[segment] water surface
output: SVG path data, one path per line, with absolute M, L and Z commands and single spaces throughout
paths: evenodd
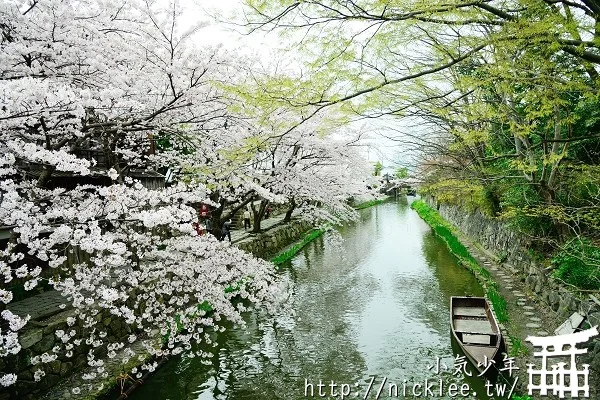
M 369 398 L 374 398 L 382 380 L 386 379 L 380 398 L 389 398 L 391 385 L 397 385 L 399 398 L 403 398 L 403 382 L 408 385 L 406 398 L 413 398 L 410 392 L 413 383 L 443 379 L 445 384 L 465 382 L 460 375 L 453 376 L 454 361 L 449 324 L 449 298 L 454 295 L 483 296 L 482 288 L 470 273 L 458 265 L 443 243 L 405 202 L 391 202 L 361 211 L 361 220 L 340 230 L 344 239 L 341 249 L 326 235 L 310 244 L 293 259 L 284 273 L 292 275 L 294 283 L 293 305 L 296 315 L 270 317 L 257 312 L 247 313 L 248 329 L 232 329 L 220 335 L 211 365 L 203 365 L 200 360 L 179 358 L 169 362 L 131 395 L 129 399 L 261 399 L 265 400 L 319 398 L 319 382 L 329 385 L 332 380 L 338 385 L 333 392 L 339 394 L 341 383 L 351 385 L 351 398 L 364 398 L 370 382 L 374 379 Z M 469 396 L 460 398 L 488 398 L 471 393 L 483 387 L 473 383 Z M 332 388 L 327 386 L 320 389 L 330 398 Z M 438 359 L 442 370 L 436 373 Z

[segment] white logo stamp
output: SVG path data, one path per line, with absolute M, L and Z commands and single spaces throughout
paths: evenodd
M 582 394 L 585 398 L 589 397 L 589 364 L 582 364 L 582 370 L 578 369 L 575 356 L 587 353 L 587 349 L 578 349 L 575 344 L 587 342 L 592 337 L 598 335 L 597 325 L 587 330 L 574 333 L 562 335 L 543 337 L 527 336 L 526 341 L 543 350 L 534 353 L 534 357 L 541 357 L 541 370 L 534 369 L 535 364 L 528 364 L 529 381 L 528 386 L 528 394 L 532 395 L 535 390 L 542 396 L 548 395 L 549 391 L 561 398 L 565 398 L 565 393 L 570 393 L 571 398 L 577 398 Z M 566 368 L 567 362 L 560 362 L 551 365 L 548 371 L 548 358 L 570 356 L 570 366 Z M 534 384 L 534 377 L 538 377 L 538 384 Z

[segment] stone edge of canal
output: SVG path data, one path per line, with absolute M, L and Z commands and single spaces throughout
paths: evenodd
M 471 272 L 480 283 L 486 292 L 486 299 L 488 294 L 487 287 L 492 286 L 498 287 L 501 285 L 494 280 L 489 272 L 478 259 L 487 259 L 486 256 L 493 255 L 489 250 L 484 249 L 482 245 L 471 240 L 466 239 L 466 235 L 463 233 L 454 225 L 440 215 L 428 204 L 423 200 L 414 200 L 419 201 L 427 207 L 427 211 L 435 215 L 435 219 L 444 223 L 447 227 L 451 227 L 451 233 L 459 243 L 460 245 L 464 246 L 470 257 L 474 258 L 478 268 L 474 269 L 464 257 L 456 253 L 446 239 L 435 230 L 435 221 L 433 221 L 413 206 L 414 202 L 411 205 L 411 209 L 417 213 L 421 219 L 431 227 L 433 232 L 444 241 L 448 249 L 458 260 L 459 264 Z M 516 336 L 510 335 L 507 325 L 512 316 L 507 314 L 508 321 L 499 323 L 505 345 L 506 353 L 510 355 L 514 352 L 514 345 L 513 341 Z M 527 389 L 524 383 L 528 382 L 528 376 L 524 368 L 519 368 L 515 375 L 518 379 L 515 392 L 512 396 L 526 396 Z M 528 364 L 534 361 L 531 355 L 524 356 L 520 354 L 522 358 L 527 360 L 521 364 Z M 493 306 L 490 301 L 493 312 L 497 314 Z
M 119 377 L 123 376 L 117 372 L 126 369 L 131 369 L 139 366 L 149 361 L 148 356 L 138 362 L 132 361 L 124 368 L 120 361 L 115 358 L 116 363 L 112 365 L 112 373 L 109 372 L 109 377 L 100 382 L 96 382 L 96 385 L 100 384 L 103 387 L 85 398 L 87 399 L 108 399 L 115 394 L 115 390 L 117 390 L 120 383 Z M 297 237 L 294 242 L 288 245 L 281 247 L 276 254 L 271 260 L 293 249 L 294 253 L 291 257 L 287 257 L 284 263 L 275 263 L 275 267 L 279 269 L 281 266 L 299 252 L 307 245 L 322 235 L 325 232 L 316 228 L 311 228 Z M 142 384 L 147 379 L 170 359 L 167 356 L 156 360 L 156 366 L 151 372 L 147 372 L 139 380 L 127 379 L 133 381 L 125 390 L 125 388 L 117 395 L 119 400 L 124 399 Z M 373 207 L 381 204 L 389 199 L 383 200 L 378 200 L 362 203 L 355 207 L 356 210 L 360 210 Z M 74 387 L 74 376 L 64 384 L 69 387 Z M 319 231 L 320 235 L 311 235 L 311 233 Z

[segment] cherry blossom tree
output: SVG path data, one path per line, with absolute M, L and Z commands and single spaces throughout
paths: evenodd
M 0 252 L 0 278 L 5 282 L 0 292 L 0 358 L 20 352 L 19 334 L 29 321 L 10 312 L 14 288 L 20 285 L 30 291 L 42 283 L 60 292 L 73 311 L 67 329 L 55 332 L 62 345 L 31 360 L 41 368 L 34 374 L 36 381 L 43 378 L 46 365 L 61 355 L 68 357 L 84 352 L 95 373 L 86 376 L 105 375 L 104 362 L 122 351 L 128 359 L 138 356 L 140 346 L 152 356 L 185 353 L 206 356 L 196 344 L 210 343 L 209 329 L 223 329 L 218 321 L 225 319 L 241 325 L 248 302 L 231 302 L 235 296 L 273 312 L 289 294 L 284 279 L 276 275 L 272 265 L 208 236 L 198 236 L 191 226 L 197 217 L 193 204 L 212 204 L 217 225 L 254 201 L 265 203 L 288 203 L 316 223 L 346 221 L 356 216 L 345 200 L 366 190 L 369 173 L 347 135 L 337 139 L 336 131 L 317 118 L 294 127 L 294 116 L 279 107 L 268 119 L 254 118 L 243 108 L 244 98 L 223 87 L 244 79 L 238 58 L 220 49 L 195 46 L 193 37 L 202 24 L 183 31 L 179 25 L 180 10 L 175 2 L 166 8 L 152 1 L 132 0 L 118 3 L 95 0 L 27 2 L 8 0 L 0 4 L 0 105 L 0 225 L 12 227 L 12 239 Z M 160 177 L 169 170 L 172 185 L 153 187 L 143 180 L 144 176 Z M 14 385 L 17 376 L 0 370 L 0 385 Z M 112 320 L 110 328 L 102 323 L 108 316 Z M 153 364 L 146 364 L 140 370 L 152 370 Z M 109 331 L 117 326 L 121 336 Z
M 314 117 L 290 130 L 282 129 L 275 123 L 265 124 L 265 121 L 253 120 L 253 126 L 243 129 L 246 133 L 242 145 L 238 144 L 221 153 L 222 168 L 212 168 L 221 172 L 221 185 L 217 192 L 222 197 L 227 194 L 226 202 L 230 211 L 221 216 L 224 220 L 245 206 L 252 208 L 254 217 L 254 232 L 260 231 L 260 223 L 269 204 L 285 204 L 289 205 L 287 221 L 296 208 L 301 216 L 318 224 L 327 222 L 337 224 L 354 219 L 357 215 L 348 203 L 348 198 L 370 195 L 369 185 L 371 178 L 367 163 L 362 157 L 355 144 L 357 140 L 356 136 L 348 126 L 329 125 L 325 119 Z M 294 120 L 291 111 L 277 115 L 277 119 Z M 220 204 L 225 204 L 222 198 Z
M 222 144 L 212 141 L 221 135 L 228 136 L 227 123 L 235 118 L 228 110 L 230 103 L 216 83 L 231 74 L 232 58 L 219 50 L 193 47 L 193 30 L 182 32 L 178 29 L 178 7 L 162 8 L 150 1 L 107 2 L 94 0 L 30 2 L 8 1 L 0 5 L 1 52 L 0 91 L 0 225 L 12 227 L 12 239 L 0 253 L 0 272 L 6 288 L 0 289 L 1 315 L 0 358 L 20 352 L 19 332 L 28 321 L 10 312 L 11 288 L 22 281 L 27 291 L 44 281 L 60 292 L 75 311 L 68 321 L 69 329 L 55 332 L 63 344 L 31 361 L 41 365 L 35 380 L 43 378 L 44 364 L 54 361 L 58 355 L 87 351 L 89 365 L 97 368 L 97 374 L 105 374 L 103 358 L 113 358 L 119 350 L 134 358 L 134 344 L 141 342 L 149 354 L 160 355 L 194 351 L 194 344 L 210 340 L 205 328 L 225 319 L 241 324 L 245 305 L 231 301 L 235 295 L 271 310 L 287 295 L 271 265 L 208 237 L 199 237 L 191 227 L 197 213 L 189 204 L 210 201 L 210 181 L 183 180 L 182 168 L 193 159 L 197 163 L 205 154 L 215 154 Z M 133 170 L 153 173 L 174 166 L 178 183 L 167 188 L 147 188 L 134 177 Z M 108 315 L 129 334 L 115 338 L 101 322 Z M 7 387 L 16 381 L 14 374 L 1 373 L 0 383 Z M 72 254 L 88 255 L 75 263 Z M 153 369 L 149 363 L 141 369 Z
M 304 217 L 314 221 L 331 223 L 335 225 L 355 218 L 357 214 L 348 204 L 348 198 L 369 194 L 368 186 L 370 178 L 368 165 L 357 150 L 352 144 L 356 139 L 347 126 L 332 128 L 327 126 L 325 130 L 320 126 L 321 119 L 315 118 L 300 125 L 292 131 L 273 138 L 268 151 L 264 152 L 263 164 L 265 172 L 263 185 L 282 198 L 290 205 L 289 211 L 299 207 Z

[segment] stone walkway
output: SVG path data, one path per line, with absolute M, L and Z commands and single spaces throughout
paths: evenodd
M 263 232 L 268 230 L 277 225 L 282 224 L 285 214 L 280 214 L 271 217 L 268 219 L 261 221 L 261 231 Z M 239 242 L 248 238 L 252 237 L 254 234 L 250 232 L 250 230 L 246 231 L 242 229 L 237 229 L 231 231 L 232 244 L 235 244 Z M 295 212 L 293 215 L 297 215 Z
M 526 394 L 528 381 L 527 364 L 540 364 L 540 359 L 533 356 L 535 350 L 539 352 L 540 348 L 535 348 L 525 339 L 529 336 L 546 336 L 553 335 L 554 330 L 564 321 L 558 319 L 556 314 L 550 311 L 548 306 L 540 302 L 532 292 L 527 289 L 523 279 L 518 276 L 515 268 L 505 264 L 499 263 L 497 257 L 463 235 L 458 234 L 459 239 L 483 268 L 489 272 L 492 278 L 498 285 L 498 292 L 506 301 L 509 321 L 504 324 L 504 338 L 509 356 L 515 357 L 516 366 L 520 369 L 516 372 L 519 379 L 517 390 L 520 394 Z M 559 397 L 549 396 L 544 398 L 554 399 Z
M 479 262 L 490 273 L 492 277 L 498 284 L 500 293 L 506 301 L 510 320 L 509 325 L 512 329 L 510 334 L 520 333 L 522 337 L 515 336 L 523 340 L 528 336 L 549 336 L 559 326 L 562 321 L 557 320 L 555 316 L 548 312 L 546 305 L 538 303 L 533 294 L 509 266 L 497 263 L 493 256 L 471 242 L 467 247 L 471 253 Z

